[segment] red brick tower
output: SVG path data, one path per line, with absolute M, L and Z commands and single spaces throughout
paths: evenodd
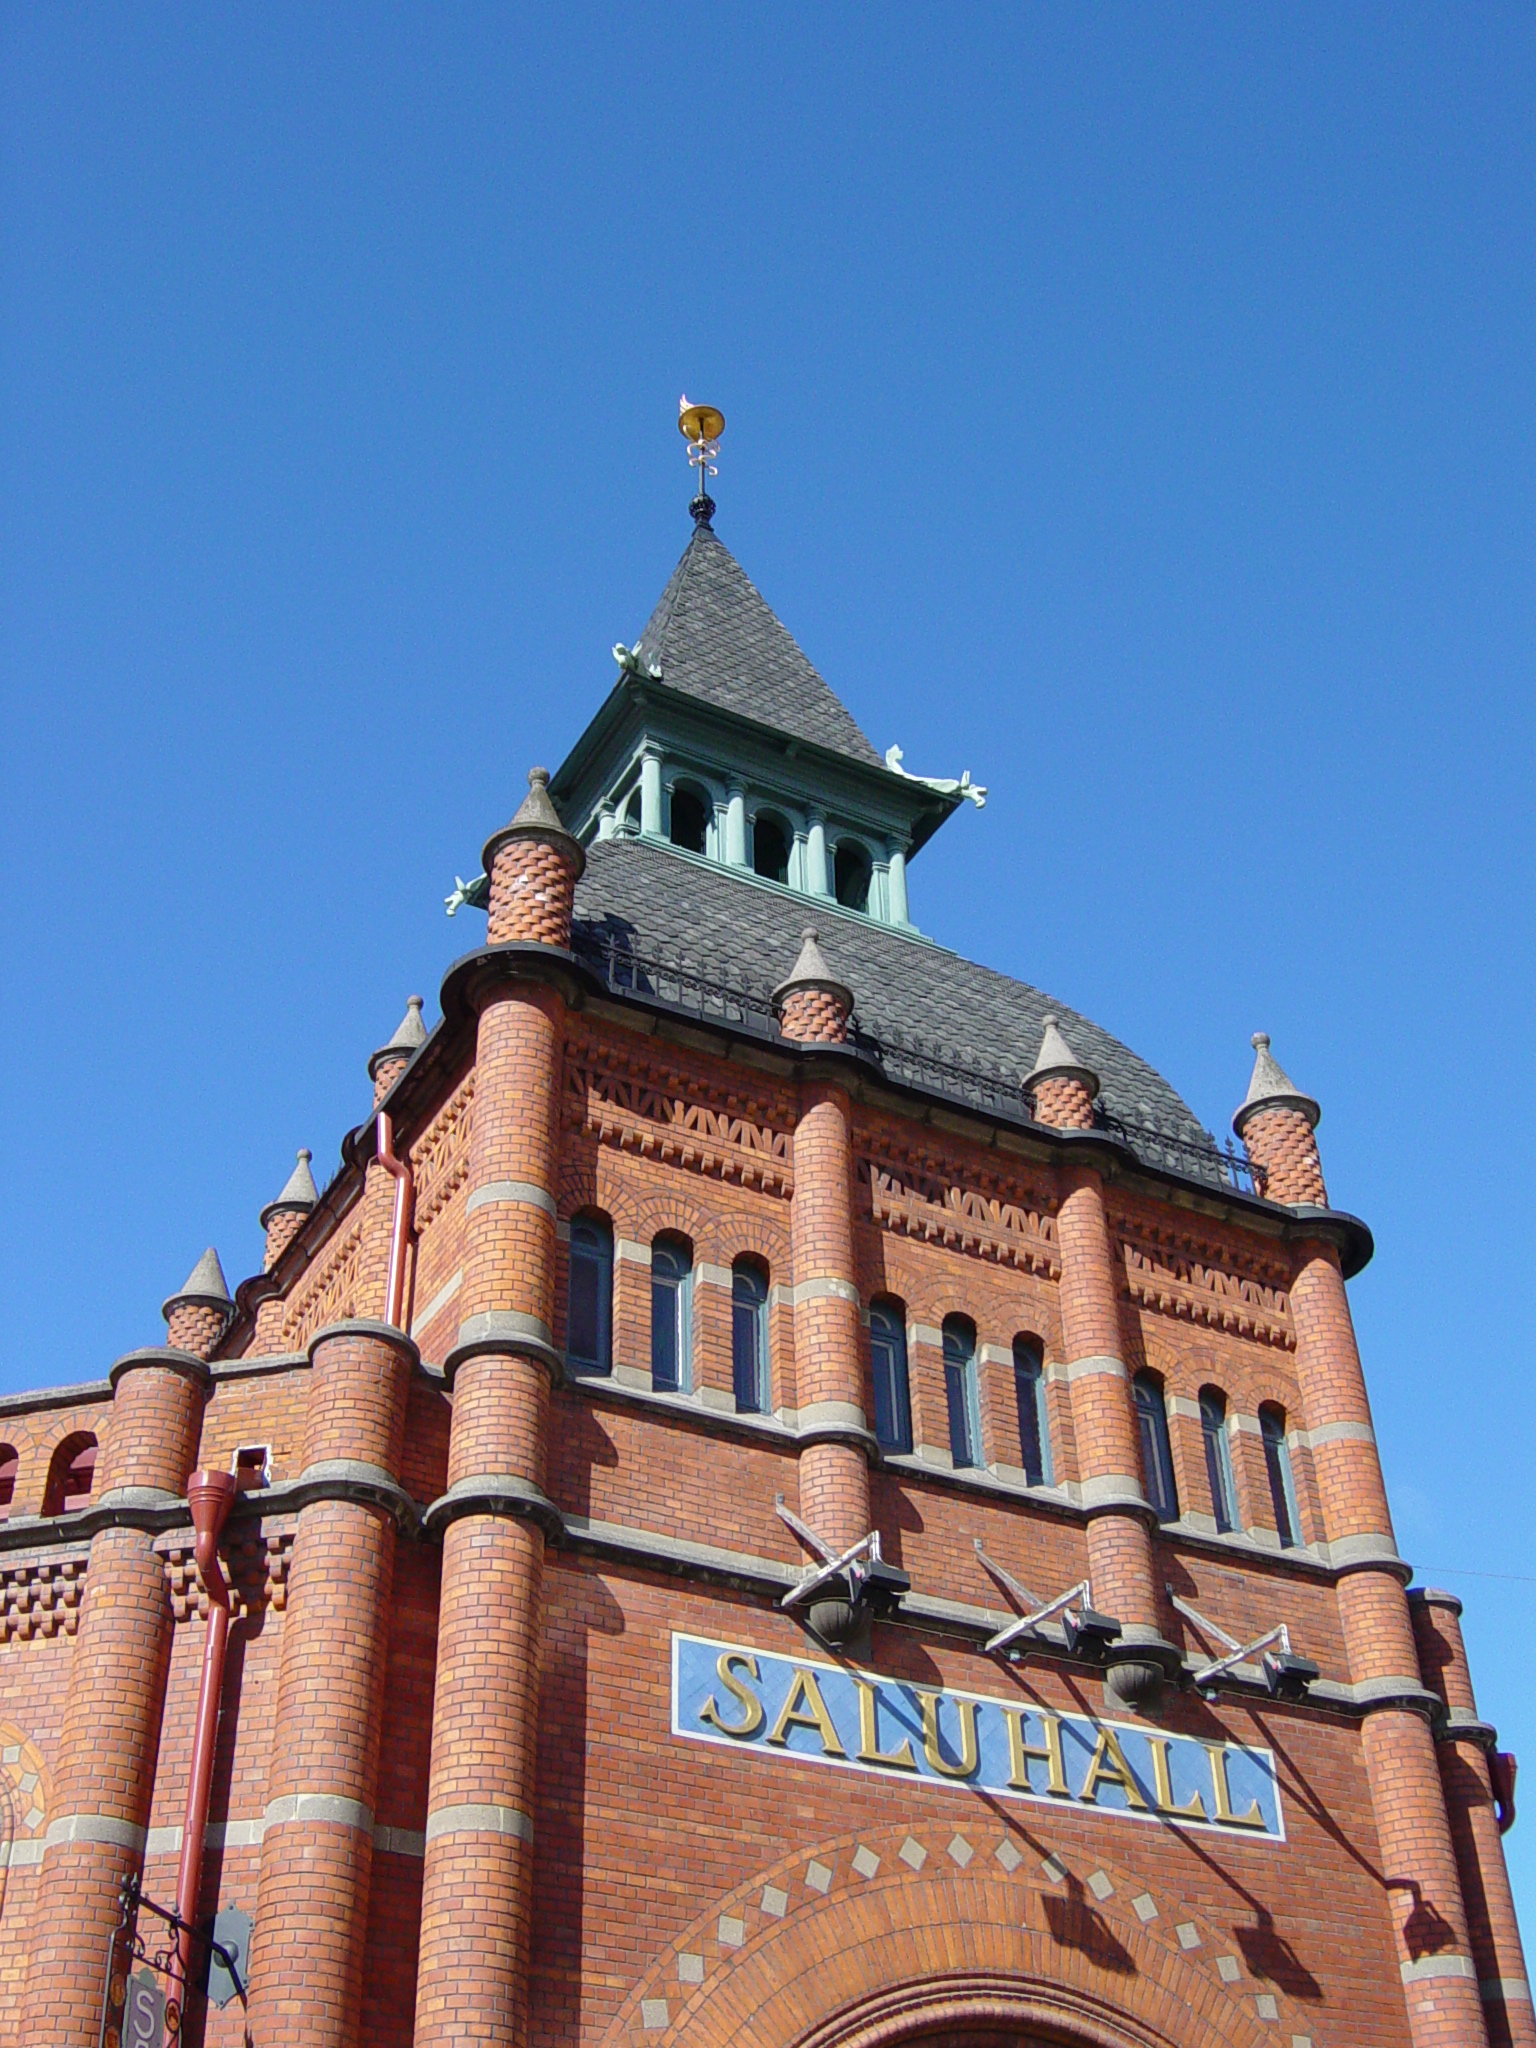
M 180 1292 L 166 1301 L 167 1345 L 129 1353 L 112 1367 L 113 1404 L 102 1448 L 99 1505 L 114 1510 L 112 1521 L 92 1538 L 86 1590 L 71 1671 L 42 1879 L 47 1905 L 33 1953 L 24 2039 L 53 2048 L 84 2048 L 98 2037 L 106 1946 L 119 1917 L 119 1888 L 124 1875 L 141 1868 L 158 1758 L 173 1618 L 164 1566 L 154 1549 L 155 1511 L 183 1499 L 196 1456 L 210 1378 L 206 1364 L 234 1309 L 215 1250 L 208 1249 Z
M 832 1061 L 802 1065 L 799 1114 L 794 1133 L 794 1191 L 791 1211 L 794 1323 L 799 1402 L 799 1490 L 801 1515 L 837 1555 L 870 1532 L 868 1449 L 872 1442 L 864 1414 L 859 1332 L 860 1299 L 855 1276 L 853 1233 L 854 1174 L 849 1097 Z M 831 974 L 814 929 L 806 928 L 793 970 L 773 994 L 783 1036 L 803 1047 L 844 1045 L 853 1008 L 853 994 Z M 855 1622 L 850 1604 L 830 1598 L 812 1604 L 811 1623 L 827 1640 L 845 1641 Z
M 1405 1589 L 1409 1573 L 1398 1557 L 1355 1334 L 1337 1247 L 1321 1235 L 1296 1245 L 1290 1295 L 1296 1333 L 1296 1367 L 1310 1434 L 1330 1556 L 1340 1571 L 1338 1602 L 1352 1682 L 1366 1706 L 1362 1743 L 1398 1945 L 1399 1966 L 1416 2048 L 1471 2048 L 1488 2040 L 1433 1735 L 1440 1701 L 1423 1683 Z M 1327 1212 L 1327 1197 L 1315 1135 L 1320 1109 L 1280 1069 L 1262 1032 L 1253 1038 L 1257 1058 L 1247 1095 L 1232 1124 L 1263 1174 L 1266 1197 L 1302 1214 Z
M 574 889 L 585 860 L 549 801 L 546 771 L 534 769 L 527 797 L 510 825 L 491 837 L 482 856 L 490 884 L 489 947 L 463 965 L 466 994 L 479 1008 L 461 1321 L 446 1367 L 454 1395 L 447 1493 L 429 1512 L 428 1527 L 442 1533 L 443 1561 L 415 2033 L 416 2044 L 525 2041 L 527 2036 L 541 1590 L 546 1529 L 559 1524 L 545 1490 L 549 1386 L 563 1371 L 554 1343 L 559 1117 L 565 1023 L 564 974 Z

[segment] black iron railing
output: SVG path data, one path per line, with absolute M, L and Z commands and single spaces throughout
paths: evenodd
M 636 996 L 701 1020 L 723 1023 L 769 1038 L 776 1032 L 771 985 L 733 968 L 721 968 L 683 950 L 640 946 L 628 933 L 587 929 L 573 935 L 573 950 L 612 992 Z M 1019 1070 L 950 1049 L 930 1040 L 893 1031 L 872 1032 L 854 1014 L 849 1040 L 891 1080 L 970 1108 L 1024 1122 L 1034 1120 L 1025 1077 Z M 1208 1132 L 1199 1136 L 1117 1116 L 1100 1109 L 1096 1126 L 1126 1144 L 1145 1162 L 1222 1189 L 1263 1194 L 1263 1170 L 1228 1141 L 1223 1150 Z

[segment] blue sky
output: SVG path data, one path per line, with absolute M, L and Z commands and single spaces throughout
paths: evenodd
M 0 1241 L 0 1387 L 89 1378 L 161 1328 L 157 1309 L 211 1238 L 234 1281 L 259 1265 L 258 1213 L 306 1142 L 324 1173 L 369 1103 L 365 1058 L 480 927 L 445 921 L 441 897 L 515 801 L 530 761 L 557 763 L 613 679 L 609 644 L 637 633 L 687 536 L 688 479 L 673 421 L 680 388 L 727 411 L 716 526 L 880 747 L 897 738 L 916 772 L 973 774 L 992 788 L 913 864 L 913 913 L 936 937 L 1085 1009 L 1154 1062 L 1218 1132 L 1245 1088 L 1254 1028 L 1325 1108 L 1321 1139 L 1333 1199 L 1369 1219 L 1379 1252 L 1352 1291 L 1404 1554 L 1464 1596 L 1482 1712 L 1533 1757 L 1532 1262 L 1533 479 L 1536 475 L 1536 16 L 1486 7 L 855 9 L 6 8 L 0 15 L 0 930 L 11 1207 Z M 1526 1912 L 1536 1908 L 1536 1821 L 1508 1841 Z

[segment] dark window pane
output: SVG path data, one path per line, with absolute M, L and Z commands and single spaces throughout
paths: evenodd
M 968 1377 L 969 1370 L 967 1366 L 946 1362 L 945 1373 L 951 1453 L 955 1467 L 969 1467 L 976 1463 L 972 1438 Z
M 876 1434 L 882 1448 L 908 1454 L 912 1448 L 908 1375 L 904 1327 L 891 1311 L 878 1308 L 871 1313 L 871 1336 Z
M 844 906 L 860 911 L 867 911 L 871 876 L 871 863 L 866 850 L 855 841 L 843 841 L 837 845 L 834 861 L 834 888 L 837 901 Z
M 675 1392 L 679 1386 L 680 1337 L 679 1326 L 680 1292 L 677 1281 L 670 1277 L 652 1276 L 652 1370 L 653 1388 Z
M 1206 1466 L 1214 1516 L 1218 1532 L 1230 1532 L 1235 1525 L 1235 1505 L 1224 1406 L 1210 1395 L 1202 1394 L 1200 1404 Z
M 1051 1476 L 1048 1427 L 1045 1406 L 1045 1381 L 1042 1361 L 1027 1345 L 1015 1344 L 1015 1391 L 1023 1466 L 1028 1483 L 1036 1485 L 1048 1482 Z
M 1179 1510 L 1162 1392 L 1155 1382 L 1138 1377 L 1134 1388 L 1141 1438 L 1142 1458 L 1149 1499 L 1161 1521 L 1170 1521 L 1178 1519 Z
M 758 815 L 753 824 L 753 871 L 761 877 L 787 884 L 790 843 L 789 832 L 782 822 L 770 815 Z
M 1260 1414 L 1268 1475 L 1277 1532 L 1282 1548 L 1295 1547 L 1299 1540 L 1288 1447 L 1285 1442 L 1283 1420 L 1271 1410 Z
M 738 1266 L 733 1272 L 733 1388 L 738 1412 L 763 1413 L 767 1404 L 766 1343 L 766 1282 L 756 1267 Z
M 704 803 L 698 795 L 688 789 L 674 789 L 671 801 L 671 828 L 670 835 L 672 844 L 701 855 L 706 851 L 708 814 Z

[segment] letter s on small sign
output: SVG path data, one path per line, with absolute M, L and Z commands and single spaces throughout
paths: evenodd
M 698 1711 L 698 1718 L 728 1737 L 740 1740 L 751 1738 L 761 1729 L 766 1715 L 761 1701 L 731 1669 L 737 1664 L 755 1681 L 760 1676 L 756 1655 L 739 1651 L 727 1650 L 722 1652 L 717 1661 L 717 1674 L 722 1684 L 744 1711 L 745 1718 L 733 1724 L 722 1719 L 713 1694 Z

